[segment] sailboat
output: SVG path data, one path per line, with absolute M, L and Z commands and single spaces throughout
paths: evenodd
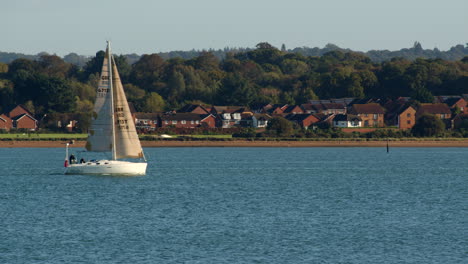
M 95 101 L 91 127 L 89 131 L 86 145 L 87 157 L 90 153 L 105 152 L 110 158 L 99 160 L 95 159 L 87 161 L 83 159 L 77 163 L 73 156 L 68 157 L 68 145 L 67 143 L 65 162 L 65 174 L 86 174 L 109 175 L 143 175 L 146 173 L 147 163 L 136 130 L 135 126 L 114 59 L 111 53 L 110 42 L 107 42 L 106 54 L 103 61 L 103 64 Z

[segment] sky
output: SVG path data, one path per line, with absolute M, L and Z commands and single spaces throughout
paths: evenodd
M 0 51 L 33 54 L 41 52 L 63 56 L 72 52 L 82 55 L 94 55 L 97 51 L 105 49 L 106 40 L 111 40 L 114 54 L 147 54 L 179 50 L 222 49 L 226 47 L 254 48 L 257 43 L 267 42 L 279 48 L 283 44 L 289 49 L 297 47 L 323 47 L 328 43 L 358 51 L 379 50 L 395 50 L 412 47 L 415 41 L 419 41 L 423 48 L 446 50 L 455 45 L 468 43 L 468 0 L 282 0 L 99 0 L 0 0 Z

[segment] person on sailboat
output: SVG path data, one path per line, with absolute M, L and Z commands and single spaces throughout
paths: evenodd
M 74 164 L 76 161 L 76 159 L 74 155 L 72 154 L 71 153 L 69 160 L 70 160 L 70 164 Z

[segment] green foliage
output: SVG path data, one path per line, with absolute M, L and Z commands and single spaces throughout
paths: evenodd
M 293 125 L 292 122 L 291 122 L 286 119 L 282 117 L 277 117 L 270 119 L 268 123 L 267 130 L 268 131 L 274 135 L 278 136 L 282 136 L 286 137 L 291 135 L 294 131 Z
M 165 101 L 158 93 L 152 92 L 144 99 L 144 103 L 143 110 L 145 112 L 160 112 L 164 110 L 165 106 Z
M 414 136 L 421 137 L 429 137 L 441 135 L 445 130 L 445 125 L 442 120 L 433 115 L 425 114 L 420 117 L 416 122 L 416 123 L 412 129 L 412 132 Z

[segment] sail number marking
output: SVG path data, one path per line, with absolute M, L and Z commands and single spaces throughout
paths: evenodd
M 125 129 L 129 129 L 128 122 L 128 120 L 126 119 L 117 119 L 116 122 L 116 127 L 121 130 Z M 116 107 L 115 109 L 116 117 L 119 118 L 123 118 L 125 117 L 123 111 L 123 107 Z

